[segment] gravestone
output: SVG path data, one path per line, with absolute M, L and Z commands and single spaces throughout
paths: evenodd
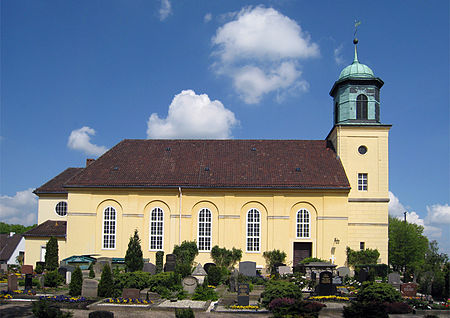
M 319 278 L 319 284 L 318 286 L 319 296 L 325 296 L 332 295 L 333 293 L 332 279 L 333 277 L 331 272 L 327 271 L 324 271 L 320 273 Z
M 8 291 L 13 291 L 18 289 L 17 276 L 14 274 L 12 274 L 8 276 Z
M 196 278 L 197 279 L 199 284 L 203 284 L 204 281 L 206 276 L 207 276 L 207 272 L 204 269 L 201 264 L 198 264 L 192 273 L 192 276 Z
M 103 268 L 107 262 L 112 270 L 112 258 L 104 257 L 99 257 L 93 267 L 95 274 L 96 277 L 99 277 L 101 274 L 103 270 Z
M 249 304 L 249 295 L 250 293 L 249 284 L 240 284 L 239 283 L 237 292 L 238 294 L 237 298 L 238 306 L 248 306 Z
M 339 267 L 338 269 L 337 267 L 338 276 L 345 278 L 346 276 L 350 276 L 350 269 L 347 267 Z
M 417 284 L 413 282 L 411 283 L 404 283 L 400 285 L 400 290 L 402 294 L 402 296 L 407 297 L 416 297 L 417 289 Z
M 399 273 L 395 272 L 388 274 L 388 283 L 391 284 L 398 284 L 402 283 Z
M 189 294 L 193 294 L 198 285 L 198 282 L 196 278 L 192 276 L 188 276 L 184 278 L 182 282 L 183 290 L 187 292 Z
M 44 276 L 42 275 L 40 276 L 38 276 L 38 280 L 41 287 L 42 288 L 44 286 L 45 280 Z
M 66 273 L 65 280 L 67 285 L 70 284 L 71 280 L 71 278 L 72 272 L 68 271 Z
M 60 267 L 58 268 L 58 272 L 62 277 L 66 277 L 67 270 L 68 269 L 64 267 Z
M 24 289 L 27 290 L 31 290 L 32 288 L 32 274 L 25 274 L 25 282 Z
M 256 275 L 256 262 L 249 261 L 239 262 L 239 273 L 240 273 L 246 276 L 255 277 Z
M 212 263 L 205 263 L 205 265 L 203 267 L 206 272 L 209 273 L 209 268 L 212 266 L 216 266 L 216 264 Z
M 147 292 L 147 300 L 154 302 L 155 301 L 161 299 L 161 297 L 158 293 L 154 292 L 149 292 L 151 291 Z
M 164 271 L 166 272 L 170 272 L 175 271 L 176 263 L 176 255 L 174 254 L 167 254 L 166 257 L 166 262 L 164 266 Z
M 122 298 L 139 299 L 140 297 L 140 290 L 135 288 L 124 288 L 122 292 Z
M 334 278 L 333 276 L 332 283 L 334 285 L 341 285 L 343 281 L 342 279 L 343 278 L 339 276 L 335 276 Z
M 98 287 L 99 282 L 97 280 L 93 279 L 84 279 L 83 282 L 82 287 L 82 291 L 81 296 L 84 297 L 97 297 Z
M 288 266 L 279 266 L 278 269 L 278 273 L 281 275 L 293 274 L 293 272 L 292 267 Z
M 33 274 L 33 266 L 31 265 L 22 265 L 21 269 L 21 273 L 24 274 Z
M 0 273 L 7 273 L 8 267 L 8 265 L 6 264 L 0 264 Z
M 144 263 L 143 270 L 145 272 L 147 272 L 151 274 L 151 275 L 155 275 L 156 273 L 156 265 L 155 265 L 151 263 Z
M 358 280 L 361 284 L 362 283 L 368 280 L 368 278 L 369 274 L 367 269 L 365 268 L 361 268 L 359 271 L 358 276 Z

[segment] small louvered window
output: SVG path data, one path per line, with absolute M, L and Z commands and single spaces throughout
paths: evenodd
M 361 94 L 357 96 L 357 119 L 368 119 L 368 100 L 366 95 L 362 94 Z

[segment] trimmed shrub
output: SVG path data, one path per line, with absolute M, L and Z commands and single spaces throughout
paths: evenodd
M 54 305 L 50 305 L 48 301 L 44 300 L 38 300 L 40 301 L 33 302 L 32 305 L 32 311 L 35 317 L 38 318 L 69 318 L 73 316 L 74 315 L 70 312 L 62 312 L 58 306 Z
M 324 307 L 326 307 L 326 305 L 316 302 L 312 302 L 299 300 L 291 298 L 279 298 L 272 300 L 268 306 L 274 317 L 294 317 L 313 318 L 317 318 L 319 315 L 319 311 Z
M 207 277 L 208 282 L 212 285 L 217 286 L 222 282 L 222 269 L 218 266 L 211 266 L 209 269 Z
M 412 312 L 412 308 L 406 303 L 402 302 L 396 302 L 392 303 L 385 303 L 383 304 L 388 314 L 405 314 L 410 313 Z
M 76 296 L 81 295 L 82 290 L 82 286 L 83 278 L 82 272 L 79 266 L 77 266 L 77 267 L 73 273 L 70 284 L 69 285 L 69 295 L 74 296 Z
M 191 264 L 187 263 L 177 263 L 175 269 L 175 273 L 180 275 L 183 278 L 191 275 L 192 271 L 192 269 Z
M 157 274 L 163 271 L 163 265 L 164 253 L 163 251 L 160 251 L 156 252 L 156 274 Z
M 262 304 L 267 307 L 271 301 L 277 298 L 285 298 L 302 299 L 302 294 L 301 290 L 298 286 L 293 283 L 285 281 L 277 280 L 272 280 L 267 283 L 264 291 L 261 295 L 262 300 Z
M 389 303 L 398 302 L 402 300 L 401 294 L 394 287 L 389 284 L 385 283 L 369 283 L 365 282 L 362 287 L 359 293 L 358 292 L 357 300 L 361 302 L 377 302 L 382 303 L 386 302 Z
M 64 280 L 64 278 L 59 274 L 57 270 L 52 270 L 54 271 L 50 271 L 45 274 L 44 275 L 44 285 L 47 287 L 56 287 L 61 284 Z
M 214 289 L 209 287 L 205 287 L 201 285 L 197 287 L 192 297 L 192 300 L 196 300 L 205 301 L 210 300 L 215 301 L 219 299 L 218 295 Z
M 377 302 L 353 302 L 348 306 L 344 306 L 343 313 L 343 318 L 388 318 L 389 316 L 385 308 L 381 303 Z
M 103 269 L 100 281 L 98 287 L 98 296 L 103 297 L 113 297 L 114 295 L 114 284 L 113 277 L 111 271 L 111 269 L 108 263 L 106 263 L 103 268 Z

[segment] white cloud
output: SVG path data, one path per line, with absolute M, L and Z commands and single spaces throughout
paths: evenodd
M 238 124 L 233 112 L 225 108 L 223 104 L 217 100 L 211 101 L 207 94 L 198 95 L 192 90 L 184 90 L 180 93 L 175 95 L 169 107 L 167 118 L 159 118 L 158 114 L 154 113 L 150 116 L 148 121 L 147 138 L 193 138 L 222 139 L 231 138 L 231 129 Z
M 342 57 L 343 43 L 336 48 L 334 50 L 334 58 L 337 65 L 343 65 L 345 61 L 344 60 L 343 55 Z
M 427 216 L 427 220 L 429 223 L 442 224 L 450 224 L 450 206 L 447 204 L 443 205 L 437 204 L 431 206 L 427 206 L 427 210 L 428 214 Z
M 172 8 L 171 4 L 169 0 L 161 0 L 161 6 L 159 11 L 160 21 L 164 21 L 171 13 L 172 15 Z
M 37 196 L 32 193 L 33 189 L 30 188 L 26 190 L 17 192 L 14 196 L 10 196 L 4 195 L 0 196 L 0 217 L 1 221 L 11 224 L 16 224 L 31 225 L 37 223 Z
M 218 28 L 212 40 L 214 47 L 213 55 L 218 60 L 212 65 L 216 73 L 230 77 L 234 87 L 242 99 L 249 104 L 258 103 L 264 95 L 275 92 L 280 96 L 288 92 L 300 92 L 306 90 L 308 86 L 306 81 L 301 79 L 302 74 L 299 68 L 299 60 L 319 56 L 319 49 L 317 44 L 311 42 L 309 35 L 303 32 L 300 26 L 293 20 L 273 9 L 274 8 L 257 7 L 246 7 L 239 12 L 231 15 L 233 20 Z
M 211 21 L 212 19 L 212 14 L 210 13 L 206 13 L 208 14 L 205 14 L 204 18 L 204 22 L 207 23 Z
M 403 217 L 403 213 L 407 210 L 406 209 L 400 202 L 398 198 L 390 191 L 389 192 L 389 198 L 390 200 L 388 206 L 389 214 L 394 217 L 399 217 L 399 216 Z
M 88 155 L 100 156 L 102 154 L 107 151 L 107 148 L 103 146 L 98 146 L 90 142 L 90 136 L 95 135 L 95 130 L 89 127 L 85 126 L 81 128 L 72 131 L 70 135 L 68 140 L 68 144 L 67 144 L 70 149 L 79 150 L 84 152 Z

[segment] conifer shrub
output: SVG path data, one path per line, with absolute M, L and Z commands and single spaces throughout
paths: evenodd
M 45 262 L 45 268 L 50 271 L 56 270 L 58 267 L 59 262 L 58 249 L 58 243 L 56 238 L 55 237 L 51 237 L 47 243 L 46 245 Z
M 77 267 L 73 273 L 72 276 L 71 281 L 69 285 L 69 294 L 72 296 L 76 296 L 81 295 L 82 289 L 83 277 L 82 272 L 79 266 L 77 266 Z
M 126 252 L 125 258 L 125 262 L 127 269 L 127 271 L 131 272 L 138 271 L 142 270 L 144 264 L 143 261 L 143 254 L 141 246 L 141 241 L 139 237 L 137 229 L 136 229 L 134 233 L 134 236 L 130 237 L 128 248 Z
M 163 265 L 164 253 L 163 251 L 160 251 L 156 252 L 156 274 L 161 273 L 163 270 Z
M 95 279 L 95 273 L 93 267 L 93 263 L 91 262 L 89 266 L 89 278 L 93 279 L 94 277 Z
M 114 284 L 113 277 L 111 271 L 111 269 L 108 263 L 106 263 L 103 268 L 103 269 L 100 281 L 98 287 L 98 296 L 103 297 L 113 297 L 114 295 Z
M 52 270 L 54 271 L 49 271 L 45 274 L 44 275 L 44 285 L 47 287 L 56 287 L 61 284 L 64 280 L 64 278 L 59 274 L 57 270 Z

